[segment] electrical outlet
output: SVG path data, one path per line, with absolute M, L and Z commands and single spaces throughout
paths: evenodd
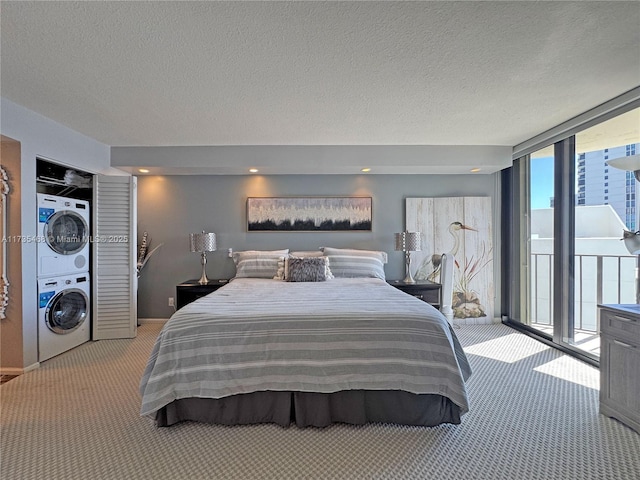
M 168 306 L 172 307 L 175 306 L 174 299 L 174 297 L 168 297 Z

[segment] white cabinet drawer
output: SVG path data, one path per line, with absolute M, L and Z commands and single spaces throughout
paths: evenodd
M 617 313 L 612 311 L 601 309 L 600 312 L 600 323 L 601 333 L 604 334 L 610 335 L 635 344 L 640 344 L 640 318 L 621 313 Z

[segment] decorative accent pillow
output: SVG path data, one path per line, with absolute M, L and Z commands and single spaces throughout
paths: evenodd
M 236 266 L 236 278 L 271 278 L 280 280 L 284 279 L 284 260 L 288 254 L 288 249 L 283 250 L 265 251 L 254 250 L 234 252 L 233 259 Z
M 326 255 L 329 260 L 329 265 L 332 273 L 335 278 L 358 278 L 360 277 L 385 279 L 384 265 L 378 256 L 350 255 Z
M 287 260 L 287 269 L 286 280 L 290 282 L 316 282 L 325 281 L 333 277 L 329 268 L 329 261 L 328 257 L 296 257 L 290 256 Z
M 321 249 L 325 255 L 332 256 L 361 256 L 378 258 L 383 264 L 387 264 L 388 258 L 387 253 L 383 251 L 378 251 L 355 249 L 347 249 L 327 247 L 322 247 Z

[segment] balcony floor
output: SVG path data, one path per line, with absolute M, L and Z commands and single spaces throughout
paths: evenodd
M 581 330 L 575 329 L 574 340 L 572 345 L 580 349 L 599 357 L 600 355 L 600 340 L 599 333 L 591 330 Z M 553 326 L 546 324 L 531 323 L 531 327 L 543 332 L 549 335 L 553 336 Z

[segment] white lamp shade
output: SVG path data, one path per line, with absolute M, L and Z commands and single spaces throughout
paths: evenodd
M 634 172 L 634 175 L 640 183 L 640 154 L 634 154 L 636 155 L 631 155 L 609 160 L 606 163 L 610 166 L 618 169 L 623 170 Z
M 410 232 L 407 231 L 399 233 L 395 233 L 395 251 L 403 251 L 407 252 L 412 251 L 421 251 L 421 236 L 420 232 Z
M 609 160 L 606 163 L 611 166 L 622 170 L 633 171 L 640 170 L 640 153 L 635 155 L 631 155 Z
M 211 252 L 216 250 L 216 237 L 215 233 L 205 233 L 204 231 L 201 233 L 194 233 L 190 234 L 190 252 Z

